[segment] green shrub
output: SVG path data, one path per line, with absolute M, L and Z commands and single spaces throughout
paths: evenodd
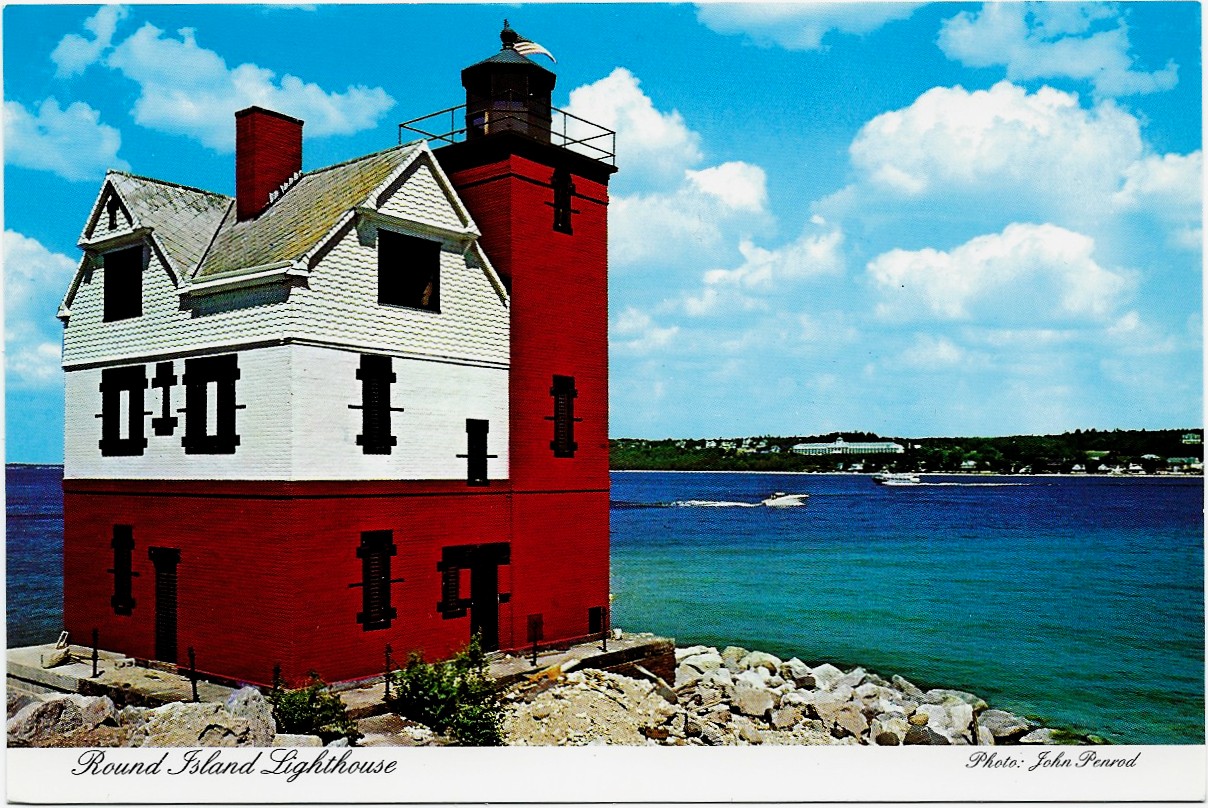
M 348 716 L 345 706 L 340 696 L 330 690 L 317 673 L 311 671 L 311 685 L 301 689 L 293 690 L 282 689 L 276 681 L 268 697 L 279 733 L 319 735 L 325 744 L 342 737 L 346 737 L 351 745 L 362 736 L 357 729 L 355 720 Z
M 389 705 L 394 712 L 423 724 L 439 732 L 447 732 L 462 746 L 497 746 L 503 744 L 503 710 L 477 635 L 464 650 L 448 661 L 432 664 L 424 662 L 418 652 L 412 653 L 406 667 L 391 674 Z

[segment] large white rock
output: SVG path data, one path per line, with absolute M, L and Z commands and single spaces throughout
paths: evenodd
M 862 667 L 858 667 L 843 675 L 837 684 L 846 684 L 854 689 L 865 681 L 866 672 Z
M 685 648 L 675 648 L 675 655 L 676 661 L 678 665 L 686 658 L 711 651 L 716 653 L 716 649 L 701 645 L 696 645 Z
M 969 704 L 975 711 L 984 710 L 989 706 L 984 700 L 973 694 L 963 691 L 947 689 L 933 689 L 926 692 L 921 699 L 924 703 L 941 704 L 947 706 L 958 704 Z
M 908 680 L 896 674 L 891 677 L 891 683 L 893 687 L 900 691 L 906 696 L 916 701 L 922 701 L 924 694 L 918 687 Z
M 746 649 L 735 646 L 727 646 L 720 654 L 723 660 L 723 663 L 731 672 L 740 670 L 739 663 L 750 652 Z
M 978 725 L 988 730 L 996 740 L 1014 740 L 1020 738 L 1036 727 L 1034 723 L 1027 719 L 1006 711 L 994 709 L 987 709 L 978 716 Z
M 840 738 L 848 736 L 859 738 L 868 731 L 869 725 L 862 712 L 853 702 L 848 702 L 815 704 L 814 708 L 818 717 L 833 735 Z
M 740 669 L 750 669 L 763 668 L 767 670 L 770 675 L 777 674 L 782 661 L 773 655 L 762 651 L 752 651 L 739 662 Z
M 689 666 L 696 669 L 702 673 L 722 667 L 724 663 L 721 656 L 715 650 L 707 649 L 706 651 L 685 657 L 679 664 Z
M 706 686 L 717 687 L 723 689 L 728 689 L 733 686 L 734 680 L 732 672 L 727 667 L 723 667 L 705 672 L 700 681 L 700 686 Z
M 871 721 L 869 732 L 870 742 L 876 745 L 887 745 L 894 746 L 903 744 L 910 725 L 904 715 L 896 714 L 880 714 Z
M 815 688 L 815 680 L 808 665 L 794 657 L 781 664 L 778 674 L 787 681 L 791 681 L 797 688 Z
M 959 745 L 970 743 L 972 739 L 971 728 L 973 717 L 972 707 L 964 703 L 952 706 L 948 706 L 937 704 L 920 704 L 916 711 L 915 715 L 926 715 L 928 719 L 927 725 L 934 731 L 945 737 L 950 743 Z
M 811 673 L 815 681 L 817 689 L 829 690 L 836 686 L 844 677 L 844 673 L 839 669 L 829 663 L 824 663 L 812 669 Z
M 776 706 L 774 694 L 764 687 L 744 681 L 740 681 L 735 684 L 733 695 L 731 699 L 733 706 L 743 714 L 760 718 L 764 717 Z
M 677 690 L 689 687 L 700 682 L 703 677 L 702 671 L 688 665 L 681 665 L 676 668 L 676 672 L 674 686 Z
M 111 699 L 106 696 L 86 696 L 79 694 L 66 694 L 49 697 L 26 705 L 7 721 L 7 737 L 10 745 L 40 745 L 53 739 L 81 729 L 92 729 L 102 724 L 118 725 L 118 713 Z

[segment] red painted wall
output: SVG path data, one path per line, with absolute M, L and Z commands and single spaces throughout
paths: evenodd
M 154 659 L 155 573 L 147 551 L 151 546 L 178 547 L 178 662 L 187 663 L 187 647 L 195 646 L 198 669 L 249 682 L 271 684 L 272 664 L 279 662 L 288 681 L 301 685 L 312 668 L 331 682 L 380 674 L 387 642 L 401 663 L 410 651 L 421 649 L 429 659 L 449 656 L 469 641 L 469 616 L 445 620 L 435 607 L 441 598 L 441 576 L 437 567 L 444 546 L 509 541 L 510 499 L 505 487 L 448 493 L 331 497 L 332 484 L 319 484 L 324 495 L 282 499 L 249 495 L 255 484 L 245 483 L 243 496 L 200 495 L 207 484 L 181 485 L 194 495 L 103 494 L 68 491 L 65 496 L 65 625 L 79 643 L 97 627 L 101 646 L 141 658 Z M 362 607 L 361 589 L 348 587 L 362 579 L 361 561 L 356 554 L 364 530 L 392 530 L 397 553 L 391 560 L 391 577 L 406 579 L 391 586 L 391 600 L 399 615 L 387 629 L 367 631 L 355 620 Z M 115 524 L 133 525 L 134 609 L 130 616 L 115 615 L 111 606 L 113 553 L 110 545 Z M 501 624 L 510 619 L 506 605 L 500 610 Z

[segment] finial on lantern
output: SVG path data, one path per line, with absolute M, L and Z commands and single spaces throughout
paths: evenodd
M 513 49 L 520 37 L 515 31 L 511 29 L 508 21 L 505 17 L 504 23 L 504 27 L 500 34 L 502 45 L 502 49 Z

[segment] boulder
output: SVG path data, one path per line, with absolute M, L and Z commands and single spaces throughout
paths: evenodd
M 247 686 L 231 694 L 225 702 L 225 707 L 233 716 L 244 718 L 248 723 L 248 730 L 251 735 L 251 746 L 270 746 L 277 729 L 271 705 L 259 690 L 253 687 Z
M 853 699 L 861 708 L 866 715 L 870 718 L 878 714 L 891 711 L 895 705 L 892 695 L 892 691 L 872 683 L 865 683 L 856 688 L 853 692 Z
M 41 701 L 41 697 L 34 694 L 10 688 L 7 693 L 7 717 L 11 718 L 28 705 Z
M 853 695 L 852 689 L 844 684 L 832 690 L 799 691 L 804 697 L 807 705 L 835 705 L 850 702 Z
M 869 734 L 871 742 L 877 745 L 895 746 L 903 744 L 911 726 L 904 715 L 885 713 L 875 717 L 870 724 Z
M 763 744 L 764 738 L 756 726 L 748 719 L 737 717 L 732 725 L 732 729 L 735 733 L 735 737 L 744 741 L 750 744 Z
M 274 736 L 271 746 L 276 747 L 323 747 L 322 739 L 318 736 L 314 735 L 286 734 L 278 734 Z
M 223 705 L 212 703 L 189 703 L 177 702 L 146 711 L 144 715 L 145 721 L 131 734 L 127 745 L 151 747 L 270 746 L 276 731 L 269 731 L 265 738 L 266 725 L 254 717 L 234 714 Z
M 745 684 L 766 689 L 770 689 L 768 682 L 769 677 L 766 672 L 761 669 L 746 669 L 732 676 L 736 687 L 741 684 Z
M 921 702 L 949 706 L 960 704 L 966 704 L 971 706 L 974 711 L 985 710 L 988 706 L 984 700 L 973 694 L 963 691 L 947 689 L 932 689 L 923 694 Z
M 1050 745 L 1059 743 L 1059 734 L 1054 730 L 1050 728 L 1038 728 L 1026 734 L 1019 739 L 1018 743 L 1023 744 L 1035 744 Z
M 973 717 L 972 709 L 969 705 L 961 703 L 951 707 L 938 704 L 921 704 L 917 709 L 915 715 L 925 715 L 928 719 L 925 726 L 942 735 L 951 743 L 957 745 L 970 743 L 972 739 L 971 728 Z
M 799 723 L 802 717 L 802 713 L 799 708 L 792 706 L 782 707 L 772 712 L 770 722 L 772 726 L 777 729 L 785 729 L 790 728 Z
M 795 687 L 812 689 L 816 686 L 814 678 L 809 667 L 798 658 L 794 657 L 782 663 L 778 670 L 778 674 L 787 681 L 793 683 Z
M 840 679 L 838 683 L 847 685 L 854 689 L 864 682 L 866 675 L 865 669 L 858 667 L 843 675 Z
M 810 694 L 799 691 L 792 691 L 782 695 L 780 703 L 782 707 L 794 707 L 803 709 L 814 702 Z
M 688 737 L 700 737 L 703 732 L 703 726 L 702 722 L 695 718 L 686 715 L 684 725 L 684 734 Z
M 696 668 L 688 665 L 681 665 L 676 668 L 674 685 L 675 689 L 680 690 L 687 688 L 699 683 L 703 677 L 702 672 Z
M 708 671 L 702 676 L 698 684 L 702 687 L 707 686 L 718 688 L 724 691 L 733 686 L 734 682 L 733 674 L 727 667 L 722 667 L 717 669 Z
M 921 701 L 924 695 L 923 691 L 911 682 L 898 675 L 893 675 L 890 680 L 890 684 L 905 695 L 913 700 Z
M 911 725 L 903 741 L 907 745 L 950 745 L 950 741 L 944 736 L 925 725 Z
M 886 688 L 891 687 L 891 682 L 873 672 L 867 672 L 865 675 L 865 681 Z
M 689 656 L 678 662 L 681 666 L 685 665 L 694 668 L 702 673 L 722 667 L 724 663 L 721 656 L 714 649 L 708 649 L 704 652 Z
M 829 690 L 836 686 L 844 676 L 843 672 L 827 662 L 812 669 L 811 673 L 814 679 L 817 688 L 825 690 Z
M 739 664 L 742 659 L 748 655 L 749 651 L 740 647 L 734 646 L 728 646 L 722 650 L 720 655 L 726 668 L 733 672 L 740 670 Z
M 695 645 L 684 648 L 676 648 L 674 653 L 677 665 L 682 663 L 686 658 L 700 654 L 711 652 L 716 653 L 716 649 L 701 645 Z
M 707 745 L 714 746 L 719 746 L 726 745 L 731 737 L 728 732 L 722 729 L 716 724 L 706 724 L 702 726 L 701 738 Z
M 782 663 L 780 659 L 771 654 L 760 651 L 752 651 L 739 661 L 739 665 L 741 669 L 750 669 L 763 668 L 767 670 L 770 675 L 777 674 L 779 668 Z
M 40 664 L 43 669 L 49 669 L 68 662 L 70 658 L 70 649 L 65 647 L 63 648 L 54 648 L 44 654 L 40 654 Z
M 849 736 L 860 738 L 868 731 L 869 725 L 861 710 L 854 704 L 850 702 L 826 703 L 814 706 L 817 716 L 834 737 L 842 738 Z
M 1014 741 L 1036 728 L 1035 724 L 1027 719 L 1006 711 L 994 709 L 987 709 L 978 716 L 978 725 L 989 731 L 997 741 Z
M 977 745 L 996 745 L 995 735 L 986 727 L 980 724 L 976 724 L 977 736 Z
M 774 694 L 766 688 L 739 681 L 735 686 L 732 701 L 734 708 L 746 715 L 762 718 L 776 706 Z
M 106 696 L 86 696 L 78 694 L 66 694 L 36 701 L 26 705 L 7 721 L 8 744 L 16 746 L 43 745 L 53 739 L 82 729 L 91 730 L 102 724 L 118 726 L 118 713 L 111 699 Z

